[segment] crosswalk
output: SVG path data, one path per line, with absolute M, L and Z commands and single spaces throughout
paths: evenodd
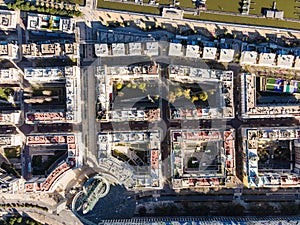
M 115 219 L 111 220 L 105 220 L 100 222 L 99 225 L 119 225 L 123 224 L 130 225 L 248 225 L 253 224 L 268 225 L 287 225 L 300 224 L 300 216 L 283 217 L 273 217 L 269 216 L 261 217 L 252 216 L 244 217 L 224 217 L 180 217 L 176 218 L 168 217 L 139 218 L 126 219 L 120 220 Z

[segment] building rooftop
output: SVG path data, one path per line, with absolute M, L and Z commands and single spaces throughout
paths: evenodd
M 145 51 L 144 51 L 146 55 L 153 56 L 157 56 L 159 54 L 158 49 L 158 42 L 146 42 L 146 46 Z
M 262 66 L 270 66 L 275 65 L 275 61 L 276 55 L 275 53 L 260 53 L 259 56 L 258 64 Z
M 193 102 L 193 107 L 187 107 L 185 102 L 179 106 L 177 101 L 176 109 L 170 112 L 171 119 L 191 119 L 204 118 L 208 119 L 224 117 L 227 118 L 231 118 L 234 116 L 233 97 L 233 71 L 226 71 L 206 69 L 189 67 L 189 66 L 174 65 L 170 65 L 169 70 L 169 79 L 179 82 L 188 83 L 200 82 L 207 85 L 214 85 L 211 86 L 220 97 L 220 101 L 216 102 L 213 107 L 211 104 L 210 108 L 197 106 Z M 223 108 L 222 112 L 218 109 Z
M 0 44 L 0 58 L 1 58 L 18 59 L 19 57 L 19 46 L 16 44 L 8 43 L 4 43 L 6 44 Z
M 194 58 L 199 58 L 200 54 L 199 53 L 199 46 L 197 45 L 187 45 L 186 50 L 186 55 L 184 56 Z
M 300 186 L 299 167 L 299 162 L 300 148 L 299 142 L 300 136 L 300 132 L 299 128 L 289 127 L 268 127 L 248 128 L 244 127 L 241 131 L 243 138 L 243 149 L 245 156 L 243 160 L 244 166 L 244 184 L 249 187 L 293 187 Z M 296 155 L 292 162 L 291 163 L 292 154 Z M 272 146 L 272 151 L 270 151 L 270 146 Z M 280 155 L 277 154 L 279 150 Z
M 274 18 L 275 14 L 275 11 L 273 10 L 266 10 L 265 14 L 267 18 Z
M 243 64 L 255 64 L 257 63 L 257 59 L 258 53 L 255 51 L 243 51 L 241 55 L 240 63 Z
M 277 66 L 284 68 L 291 68 L 293 66 L 294 60 L 295 57 L 292 55 L 278 55 L 277 58 Z
M 136 187 L 157 188 L 162 188 L 161 178 L 162 180 L 161 167 L 161 160 L 160 137 L 159 131 L 153 130 L 144 131 L 123 131 L 103 132 L 98 135 L 98 144 L 99 150 L 98 155 L 99 163 L 99 167 L 110 171 L 122 183 L 126 186 Z M 117 155 L 120 153 L 131 160 L 125 160 Z
M 184 11 L 182 10 L 177 9 L 173 8 L 163 7 L 162 16 L 162 17 L 174 19 L 183 19 L 183 15 Z
M 260 86 L 260 90 L 257 90 L 257 86 L 256 82 L 258 81 L 255 74 L 248 74 L 246 73 L 241 76 L 241 87 L 242 93 L 241 110 L 243 118 L 250 118 L 248 117 L 257 118 L 272 118 L 291 117 L 296 116 L 300 113 L 300 109 L 298 105 L 297 100 L 295 102 L 294 97 L 287 99 L 288 95 L 279 96 L 278 93 L 285 93 L 287 92 L 293 94 L 295 91 L 294 84 L 299 83 L 291 81 L 288 84 L 284 79 L 278 78 L 266 78 L 262 77 L 259 81 L 265 84 Z M 260 95 L 260 101 L 263 103 L 257 104 L 256 93 L 258 91 L 268 91 L 270 92 L 267 97 Z M 269 94 L 272 92 L 274 93 L 274 98 Z M 298 86 L 296 87 L 297 91 L 298 91 Z
M 95 44 L 95 53 L 97 57 L 106 56 L 108 56 L 109 55 L 108 46 L 107 44 Z
M 220 50 L 220 54 L 219 61 L 222 62 L 231 62 L 233 61 L 235 52 L 234 49 L 222 49 Z
M 51 57 L 55 56 L 58 57 L 62 57 L 79 58 L 79 45 L 76 43 L 68 43 L 64 44 L 56 43 L 47 43 L 39 44 L 32 43 L 28 44 L 22 44 L 22 50 L 23 56 L 30 58 L 41 57 Z
M 183 56 L 183 51 L 182 44 L 178 43 L 169 43 L 169 51 L 168 55 L 171 56 Z
M 37 14 L 29 13 L 27 19 L 27 29 L 30 30 L 35 30 L 33 31 L 39 30 L 58 31 L 68 33 L 74 33 L 75 27 L 75 21 L 71 18 L 65 18 L 57 16 L 46 15 L 42 14 Z
M 61 81 L 65 81 L 64 70 L 64 68 L 54 67 L 48 67 L 44 68 L 24 68 L 24 78 L 30 82 L 38 82 L 36 83 L 43 82 Z
M 142 53 L 142 45 L 141 43 L 137 43 L 133 42 L 134 43 L 129 43 L 128 46 L 128 54 L 131 55 L 141 55 Z
M 17 15 L 15 11 L 4 10 L 0 10 L 0 29 L 3 30 L 14 30 L 16 29 L 16 25 L 18 21 Z
M 171 156 L 171 167 L 173 188 L 177 189 L 186 188 L 190 188 L 208 186 L 218 186 L 222 183 L 225 184 L 227 170 L 231 174 L 235 174 L 235 154 L 234 156 L 235 148 L 234 143 L 235 137 L 235 133 L 233 129 L 228 130 L 216 129 L 184 129 L 180 130 L 171 130 L 170 134 L 172 143 Z M 220 151 L 220 149 L 224 149 L 224 151 Z M 223 158 L 226 160 L 219 160 Z
M 300 67 L 300 57 L 298 56 L 295 57 L 294 68 L 295 68 L 299 69 Z
M 16 125 L 20 123 L 21 111 L 2 111 L 4 112 L 0 113 L 0 124 L 16 124 Z
M 123 43 L 113 43 L 112 46 L 112 55 L 115 56 L 125 56 L 125 44 Z
M 275 11 L 274 18 L 279 19 L 281 19 L 281 21 L 284 17 L 284 11 Z
M 0 69 L 0 83 L 4 84 L 7 83 L 18 82 L 20 81 L 20 77 L 19 72 L 17 69 L 13 68 L 8 68 L 10 69 Z
M 205 47 L 204 46 L 203 51 L 202 59 L 206 59 L 215 60 L 216 58 L 217 48 L 213 47 Z
M 42 55 L 48 55 L 59 56 L 61 52 L 61 48 L 60 44 L 56 43 L 52 44 L 41 44 L 41 51 Z

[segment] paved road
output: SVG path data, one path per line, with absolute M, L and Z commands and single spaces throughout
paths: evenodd
M 95 88 L 96 84 L 95 73 L 96 65 L 94 66 L 82 67 L 82 92 L 83 100 L 82 115 L 82 131 L 85 154 L 84 162 L 93 167 L 97 164 L 97 160 L 95 156 L 97 156 L 97 133 L 96 128 L 97 130 L 96 121 L 96 90 Z

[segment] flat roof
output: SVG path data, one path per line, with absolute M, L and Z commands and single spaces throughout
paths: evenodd
M 22 44 L 22 52 L 25 57 L 43 57 L 62 56 L 67 56 L 75 58 L 79 58 L 79 45 L 76 43 L 68 43 L 62 44 L 57 42 L 55 43 L 47 43 L 37 44 L 33 43 L 27 44 Z
M 170 134 L 172 143 L 171 155 L 172 177 L 178 176 L 180 178 L 204 178 L 217 177 L 222 178 L 226 177 L 225 169 L 233 169 L 235 166 L 234 154 L 235 150 L 235 145 L 234 141 L 235 137 L 235 133 L 234 129 L 215 129 L 191 129 L 171 130 Z M 222 148 L 226 151 L 221 151 Z M 226 159 L 223 162 L 222 158 Z
M 200 55 L 199 52 L 200 47 L 197 45 L 187 45 L 186 50 L 186 55 L 184 56 L 194 58 L 199 58 Z
M 202 58 L 205 59 L 215 60 L 216 58 L 217 48 L 213 47 L 204 47 L 203 49 L 203 53 Z
M 60 55 L 61 47 L 59 43 L 56 43 L 52 44 L 41 44 L 41 53 L 44 54 L 56 55 Z
M 142 53 L 142 44 L 139 42 L 132 42 L 134 43 L 129 43 L 128 46 L 128 51 L 129 55 L 141 55 Z
M 231 62 L 234 58 L 235 50 L 233 49 L 221 49 L 220 52 L 220 56 L 219 61 L 222 62 Z
M 300 68 L 300 57 L 298 56 L 296 56 L 294 66 L 296 68 Z
M 45 68 L 24 68 L 24 78 L 30 81 L 44 82 L 58 80 L 65 80 L 64 68 L 54 67 L 47 67 Z
M 256 64 L 257 62 L 257 57 L 258 53 L 255 51 L 243 51 L 241 55 L 240 63 L 243 64 Z
M 153 56 L 157 56 L 159 52 L 158 51 L 158 42 L 146 42 L 146 47 L 145 51 L 144 51 L 146 55 Z
M 125 44 L 123 43 L 113 43 L 112 46 L 112 55 L 117 56 L 124 56 L 125 54 Z
M 11 68 L 7 69 L 0 69 L 0 82 L 2 83 L 4 83 L 8 82 L 9 83 L 19 81 L 20 77 L 19 75 L 19 71 L 15 68 Z
M 253 186 L 258 187 L 263 187 L 286 186 L 284 187 L 293 186 L 299 186 L 300 182 L 299 178 L 299 174 L 295 173 L 294 170 L 297 166 L 291 168 L 289 164 L 291 159 L 286 160 L 287 164 L 282 164 L 287 168 L 283 169 L 274 168 L 264 168 L 270 163 L 264 162 L 268 164 L 266 165 L 258 163 L 259 159 L 259 152 L 261 148 L 267 148 L 268 146 L 264 144 L 272 140 L 277 142 L 280 141 L 284 142 L 289 141 L 294 141 L 295 149 L 298 145 L 300 136 L 300 131 L 299 127 L 243 127 L 241 131 L 244 140 L 243 143 L 243 150 L 246 156 L 244 159 L 244 184 L 249 187 Z M 291 149 L 286 149 L 291 153 Z M 274 160 L 271 156 L 269 160 Z M 297 155 L 294 160 L 297 161 Z M 288 146 L 292 146 L 291 145 L 287 142 Z M 276 161 L 276 165 L 280 162 Z M 296 155 L 300 153 L 295 152 Z
M 169 43 L 169 51 L 168 55 L 173 56 L 183 56 L 182 45 L 183 44 L 177 43 Z
M 106 44 L 96 44 L 94 45 L 95 49 L 95 52 L 96 56 L 100 57 L 101 56 L 108 56 L 108 45 Z
M 15 11 L 4 10 L 0 10 L 0 28 L 4 30 L 15 29 L 16 29 L 17 19 L 18 21 L 17 15 Z
M 291 67 L 293 66 L 294 60 L 295 57 L 292 55 L 278 55 L 277 60 L 277 66 L 290 68 Z
M 275 62 L 276 54 L 274 53 L 260 53 L 259 56 L 258 64 L 260 65 L 264 65 L 268 66 L 268 65 L 270 66 L 275 64 Z
M 245 93 L 242 97 L 241 106 L 242 117 L 245 118 L 251 117 L 254 118 L 274 118 L 291 117 L 299 115 L 300 111 L 300 107 L 298 105 L 296 101 L 289 102 L 285 100 L 281 102 L 276 103 L 265 103 L 257 104 L 256 99 L 256 75 L 254 74 L 244 73 L 241 77 L 241 85 L 242 93 Z M 286 89 L 291 90 L 295 90 L 290 85 L 284 84 L 284 80 L 280 78 L 272 78 L 273 82 L 270 82 L 262 86 L 265 87 L 270 86 L 270 88 L 277 92 L 277 87 L 282 87 L 282 90 Z M 279 98 L 274 97 L 274 102 Z M 280 86 L 277 85 L 282 82 L 282 85 Z M 269 100 L 272 96 L 267 96 Z M 278 84 L 275 82 L 278 81 Z M 285 98 L 288 96 L 284 96 Z
M 69 33 L 74 33 L 75 26 L 75 22 L 74 19 L 70 18 L 51 15 L 39 14 L 29 13 L 27 19 L 27 29 L 30 30 L 51 30 L 51 32 L 56 31 L 64 32 Z

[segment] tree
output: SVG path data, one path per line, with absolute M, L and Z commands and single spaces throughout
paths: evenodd
M 22 217 L 20 217 L 17 219 L 17 223 L 21 223 L 22 221 Z
M 190 89 L 186 89 L 183 91 L 183 95 L 184 95 L 186 99 L 191 99 L 190 94 L 191 89 L 190 91 Z
M 182 94 L 182 89 L 178 87 L 178 88 L 175 89 L 175 93 L 176 97 L 181 97 L 183 93 Z
M 119 90 L 121 90 L 123 86 L 123 84 L 119 82 L 116 84 L 116 89 Z
M 205 101 L 208 99 L 208 95 L 207 92 L 204 91 L 200 93 L 199 98 L 200 100 Z
M 139 82 L 138 88 L 143 92 L 144 92 L 146 87 L 146 83 L 145 82 L 141 82 L 140 84 Z
M 12 9 L 12 5 L 14 5 L 12 3 L 8 3 L 7 6 L 8 9 Z
M 171 93 L 170 91 L 167 97 L 167 98 L 170 103 L 174 103 L 176 99 L 176 94 L 175 96 L 174 92 L 171 91 Z
M 194 102 L 199 100 L 200 99 L 196 96 L 192 96 L 192 97 L 191 101 Z
M 131 88 L 131 83 L 129 83 L 125 86 L 128 88 Z

